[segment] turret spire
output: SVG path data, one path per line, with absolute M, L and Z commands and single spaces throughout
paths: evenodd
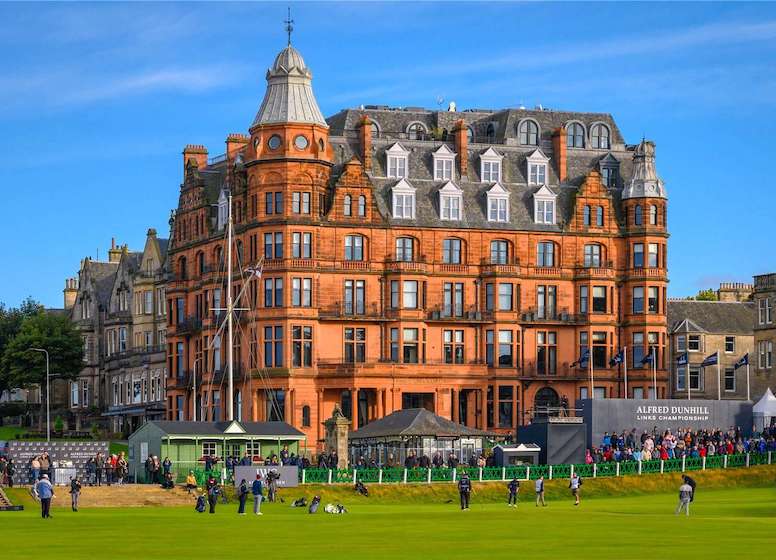
M 291 46 L 291 35 L 293 31 L 294 27 L 293 28 L 294 21 L 291 17 L 291 11 L 289 5 L 287 19 L 283 21 L 286 25 L 285 24 L 285 29 L 287 33 L 288 39 L 288 43 L 287 41 L 288 46 Z

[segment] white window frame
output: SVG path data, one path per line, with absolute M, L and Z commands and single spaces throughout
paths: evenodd
M 434 172 L 434 179 L 438 181 L 453 181 L 454 165 L 456 153 L 449 149 L 450 148 L 445 143 L 441 147 L 432 153 Z
M 697 334 L 688 334 L 687 343 L 687 352 L 702 352 L 702 342 L 701 335 Z M 698 347 L 695 349 L 691 348 L 691 343 L 697 336 Z
M 505 223 L 509 221 L 510 215 L 509 192 L 498 182 L 487 191 L 487 199 L 488 221 L 493 222 Z
M 480 181 L 490 183 L 498 183 L 502 181 L 502 168 L 503 156 L 497 152 L 491 147 L 479 156 L 481 165 L 480 170 Z
M 731 354 L 736 352 L 736 337 L 733 335 L 726 335 L 725 338 L 725 353 Z M 728 342 L 730 342 L 732 346 L 730 350 L 728 350 Z
M 392 188 L 392 216 L 397 219 L 415 219 L 415 210 L 416 204 L 415 189 L 410 183 L 403 179 Z
M 462 198 L 463 192 L 460 188 L 451 181 L 449 181 L 439 190 L 439 216 L 441 220 L 450 221 L 459 221 L 462 217 L 463 202 Z
M 548 182 L 548 166 L 549 158 L 539 149 L 535 149 L 526 159 L 526 174 L 528 185 L 546 185 Z
M 228 199 L 226 195 L 226 190 L 222 189 L 219 196 L 218 201 L 217 228 L 218 230 L 222 230 L 225 227 L 228 220 Z
M 406 179 L 408 176 L 408 157 L 410 152 L 404 148 L 401 144 L 396 143 L 386 150 L 386 176 L 399 179 Z
M 534 220 L 536 224 L 555 225 L 557 218 L 557 213 L 556 202 L 557 196 L 544 184 L 534 195 Z

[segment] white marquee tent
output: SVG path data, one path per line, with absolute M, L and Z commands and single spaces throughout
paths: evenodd
M 769 426 L 776 418 L 776 398 L 769 388 L 768 388 L 763 396 L 753 407 L 753 418 L 755 430 L 760 431 Z

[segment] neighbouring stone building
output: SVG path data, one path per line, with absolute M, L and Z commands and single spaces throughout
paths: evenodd
M 755 372 L 756 386 L 757 391 L 754 395 L 762 395 L 768 387 L 776 391 L 776 383 L 774 357 L 774 348 L 776 344 L 776 273 L 754 276 L 754 289 L 753 298 L 756 309 L 756 314 L 754 322 L 754 350 L 750 357 L 751 364 Z
M 752 302 L 676 300 L 668 300 L 668 327 L 670 350 L 671 398 L 688 398 L 687 373 L 689 369 L 690 398 L 700 398 L 717 399 L 718 393 L 717 366 L 700 367 L 703 359 L 719 350 L 720 368 L 720 394 L 723 399 L 746 399 L 747 392 L 745 367 L 734 368 L 736 362 L 748 353 L 752 356 L 754 345 L 754 326 L 755 308 Z M 754 372 L 750 370 L 751 398 L 756 398 L 757 394 L 754 389 Z M 677 358 L 686 352 L 688 357 L 688 365 L 678 365 Z
M 743 302 L 752 301 L 754 285 L 750 283 L 728 282 L 721 282 L 717 294 L 718 301 L 725 302 Z
M 225 301 L 225 230 L 228 195 L 233 197 L 235 232 L 235 294 L 247 285 L 236 328 L 234 417 L 252 421 L 285 420 L 305 433 L 310 444 L 323 440 L 323 422 L 336 402 L 356 429 L 396 410 L 421 407 L 469 427 L 509 434 L 531 418 L 532 411 L 589 397 L 588 367 L 574 364 L 591 347 L 597 398 L 624 396 L 623 368 L 609 363 L 622 346 L 628 346 L 630 396 L 652 394 L 652 373 L 641 361 L 654 347 L 657 358 L 657 396 L 668 397 L 666 313 L 667 197 L 656 171 L 654 142 L 627 144 L 610 114 L 523 109 L 447 111 L 379 106 L 344 110 L 326 119 L 318 107 L 311 86 L 311 73 L 297 49 L 283 48 L 268 71 L 265 97 L 247 133 L 227 135 L 225 154 L 211 159 L 203 145 L 189 145 L 183 150 L 183 179 L 171 234 L 169 254 L 167 415 L 169 420 L 224 420 L 226 398 L 224 337 L 218 330 Z M 244 270 L 263 258 L 263 275 L 259 281 Z

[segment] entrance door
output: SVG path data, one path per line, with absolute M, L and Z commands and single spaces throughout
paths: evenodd
M 553 389 L 549 387 L 544 387 L 537 392 L 534 401 L 534 417 L 559 416 L 560 399 L 557 392 Z

